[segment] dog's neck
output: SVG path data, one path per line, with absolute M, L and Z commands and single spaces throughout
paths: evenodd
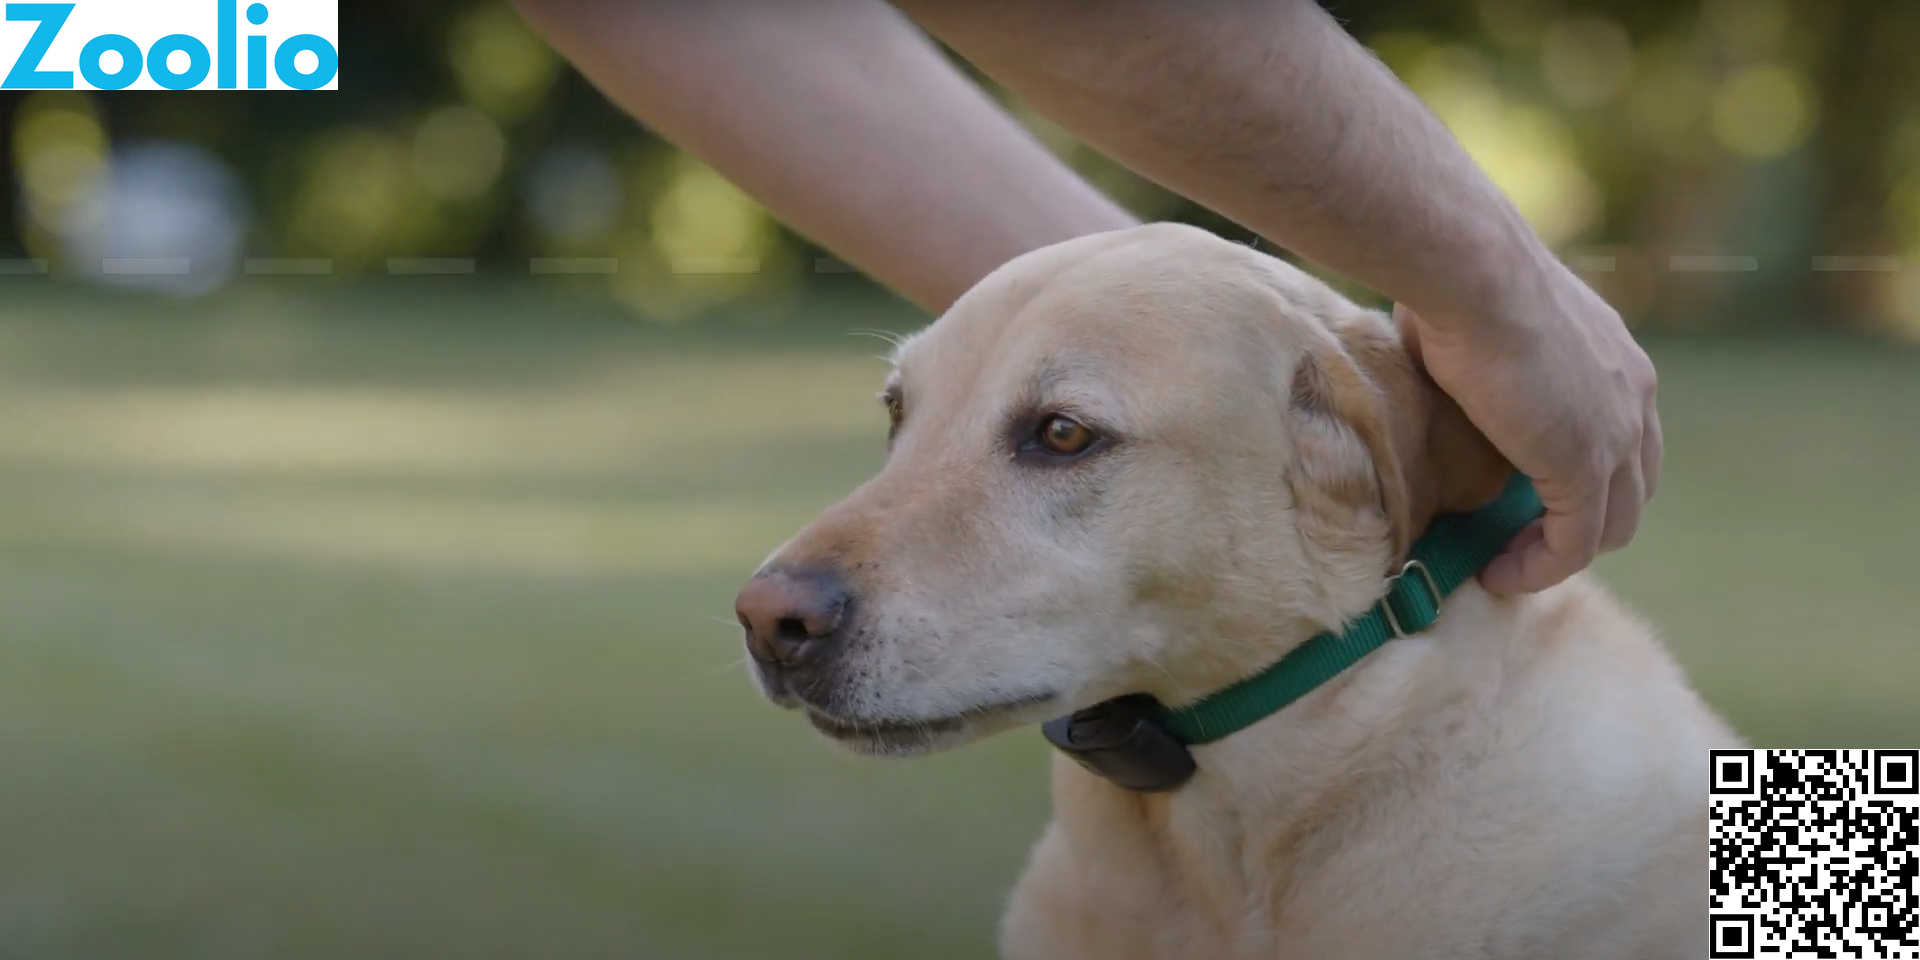
M 1176 792 L 1143 794 L 1119 788 L 1061 756 L 1054 760 L 1053 786 L 1059 824 L 1069 837 L 1084 837 L 1084 848 L 1123 851 L 1132 870 L 1151 863 L 1167 874 L 1170 889 L 1200 891 L 1225 923 L 1260 927 L 1259 918 L 1248 913 L 1282 899 L 1295 874 L 1341 846 L 1341 838 L 1363 828 L 1375 803 L 1425 776 L 1439 740 L 1468 734 L 1464 725 L 1484 722 L 1505 674 L 1525 652 L 1512 639 L 1518 600 L 1496 600 L 1471 583 L 1455 593 L 1449 604 L 1478 608 L 1466 616 L 1449 617 L 1427 633 L 1393 641 L 1290 706 L 1231 736 L 1194 749 L 1199 771 Z M 1448 624 L 1477 623 L 1472 637 Z

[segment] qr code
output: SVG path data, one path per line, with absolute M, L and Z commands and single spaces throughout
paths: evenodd
M 1711 958 L 1920 958 L 1920 755 L 1916 750 L 1792 750 L 1735 749 L 1711 751 L 1709 839 Z

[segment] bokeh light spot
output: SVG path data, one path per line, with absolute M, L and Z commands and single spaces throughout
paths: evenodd
M 243 190 L 231 167 L 204 147 L 176 141 L 148 140 L 113 151 L 113 159 L 55 226 L 67 266 L 99 283 L 181 295 L 202 295 L 225 285 L 236 270 L 249 217 Z M 145 268 L 107 269 L 110 259 L 150 265 Z
M 650 219 L 654 245 L 674 272 L 688 274 L 752 273 L 777 239 L 777 229 L 763 208 L 712 169 L 690 159 L 682 160 L 652 207 Z
M 432 111 L 420 124 L 413 139 L 410 166 L 421 188 L 442 200 L 469 200 L 488 191 L 498 179 L 505 161 L 506 143 L 502 130 L 485 114 L 469 106 L 451 106 Z
M 527 29 L 521 19 L 503 3 L 489 3 L 476 8 L 453 27 L 447 56 L 463 95 L 482 109 L 504 120 L 518 119 L 540 105 L 558 75 L 560 63 L 546 43 Z
M 288 237 L 294 250 L 349 258 L 392 256 L 406 251 L 414 231 L 410 229 L 418 212 L 412 209 L 418 195 L 407 175 L 408 151 L 401 141 L 382 130 L 354 127 L 326 132 L 307 151 L 307 173 L 289 218 Z
M 108 138 L 98 106 L 84 94 L 56 93 L 35 93 L 23 100 L 16 114 L 12 147 L 14 162 L 30 216 L 41 224 L 53 224 L 97 182 L 107 166 Z
M 1669 158 L 1691 158 L 1710 146 L 1702 118 L 1714 85 L 1701 64 L 1689 54 L 1684 43 L 1670 36 L 1645 45 L 1637 56 L 1634 78 L 1627 105 L 1631 133 L 1649 148 Z
M 1747 158 L 1764 159 L 1781 155 L 1800 145 L 1811 130 L 1814 105 L 1805 80 L 1798 71 L 1782 65 L 1766 64 L 1739 70 L 1723 82 L 1713 96 L 1711 123 L 1715 136 L 1728 150 Z
M 543 151 L 529 172 L 525 201 L 530 219 L 545 234 L 565 241 L 587 241 L 609 232 L 618 221 L 625 195 L 613 164 L 603 153 L 584 146 L 562 146 Z

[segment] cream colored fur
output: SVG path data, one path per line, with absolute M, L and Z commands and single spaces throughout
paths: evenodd
M 807 711 L 821 729 L 863 752 L 902 753 L 940 747 L 1140 690 L 1182 704 L 1267 666 L 1299 641 L 1368 609 L 1409 542 L 1436 511 L 1471 508 L 1490 498 L 1509 468 L 1421 373 L 1385 316 L 1361 309 L 1289 265 L 1188 227 L 1156 225 L 1081 238 L 1028 254 L 996 271 L 899 351 L 893 381 L 904 415 L 884 469 L 770 557 L 767 566 L 837 569 L 854 597 L 830 667 L 768 693 Z M 1539 595 L 1500 600 L 1469 583 L 1426 633 L 1393 641 L 1323 687 L 1246 730 L 1194 750 L 1199 773 L 1171 794 L 1133 794 L 1055 758 L 1055 813 L 1014 892 L 1002 934 L 1008 957 L 1691 958 L 1705 954 L 1706 749 L 1738 741 L 1700 701 L 1649 630 L 1584 575 Z M 1017 452 L 1028 423 L 1045 413 L 1070 413 L 1109 439 L 1079 461 L 1036 461 Z

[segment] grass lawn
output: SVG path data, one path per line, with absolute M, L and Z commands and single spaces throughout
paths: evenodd
M 878 346 L 839 329 L 915 325 L 908 309 L 863 301 L 811 304 L 811 323 L 659 330 L 542 291 L 421 278 L 419 284 L 295 294 L 297 284 L 181 304 L 10 289 L 0 316 L 0 957 L 340 957 L 344 956 L 971 957 L 988 953 L 1001 899 L 1046 811 L 1043 743 L 1030 731 L 908 764 L 847 757 L 754 695 L 742 674 L 730 595 L 766 551 L 879 463 Z M 1920 638 L 1910 556 L 1920 511 L 1920 352 L 1839 340 L 1657 341 L 1669 451 L 1664 483 L 1633 549 L 1602 562 L 1601 574 L 1660 626 L 1709 698 L 1759 744 L 1877 746 L 1920 743 Z

